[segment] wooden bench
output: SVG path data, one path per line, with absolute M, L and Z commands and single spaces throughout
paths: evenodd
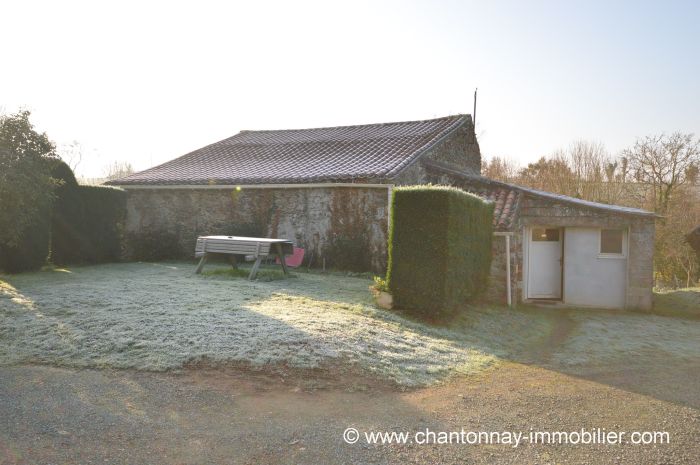
M 236 256 L 254 256 L 256 260 L 249 276 L 250 280 L 255 279 L 261 263 L 263 259 L 272 256 L 278 257 L 285 275 L 289 275 L 284 256 L 293 254 L 293 243 L 286 239 L 276 239 L 233 236 L 199 236 L 195 248 L 195 257 L 202 257 L 194 273 L 200 274 L 209 256 L 213 254 L 225 254 L 231 257 L 232 266 L 236 269 Z

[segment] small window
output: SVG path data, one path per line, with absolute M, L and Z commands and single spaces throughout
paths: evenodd
M 624 231 L 619 229 L 602 229 L 600 239 L 600 254 L 624 255 L 623 246 Z
M 543 241 L 548 242 L 558 242 L 559 240 L 560 230 L 555 228 L 548 229 L 542 228 L 532 228 L 532 241 L 537 242 Z

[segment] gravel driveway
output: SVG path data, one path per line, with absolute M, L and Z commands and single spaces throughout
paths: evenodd
M 575 375 L 535 366 L 508 363 L 480 375 L 459 379 L 441 386 L 403 392 L 353 373 L 272 372 L 265 374 L 236 370 L 192 369 L 178 375 L 129 371 L 79 370 L 30 366 L 0 367 L 0 463 L 5 464 L 106 464 L 284 464 L 533 463 L 556 463 L 695 464 L 700 456 L 700 419 L 700 365 L 668 365 L 629 370 L 580 371 Z M 594 427 L 620 431 L 668 431 L 671 444 L 655 445 L 511 445 L 369 445 L 361 441 L 350 446 L 341 439 L 344 429 L 354 427 L 361 431 L 398 431 L 519 430 L 572 431 Z

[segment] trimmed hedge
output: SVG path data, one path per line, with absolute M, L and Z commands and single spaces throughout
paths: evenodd
M 46 264 L 47 258 L 49 254 L 49 220 L 50 214 L 48 204 L 47 207 L 36 216 L 31 224 L 26 230 L 18 244 L 12 247 L 5 245 L 0 245 L 0 270 L 10 273 L 16 273 L 37 270 Z
M 126 192 L 114 188 L 98 186 L 84 186 L 78 185 L 69 167 L 61 162 L 54 169 L 52 175 L 63 182 L 55 191 L 56 196 L 51 217 L 51 261 L 57 265 L 100 263 L 120 260 L 122 252 L 122 227 L 126 212 Z
M 493 204 L 456 188 L 440 186 L 397 187 L 393 192 L 389 237 L 389 257 L 387 281 L 395 306 L 422 318 L 438 320 L 452 316 L 467 303 L 474 300 L 486 287 L 491 263 Z
M 82 233 L 81 223 L 84 215 L 83 211 L 82 200 L 79 193 L 77 181 L 71 168 L 64 162 L 59 161 L 52 171 L 52 176 L 60 183 L 54 192 L 55 196 L 51 217 L 51 228 L 52 232 L 51 243 L 51 261 L 59 266 L 75 263 L 81 263 L 81 247 L 75 246 Z
M 78 186 L 79 194 L 83 201 L 84 215 L 82 224 L 83 228 L 83 237 L 87 239 L 83 252 L 83 261 L 89 263 L 100 263 L 118 261 L 122 254 L 122 234 L 126 213 L 126 207 L 127 193 L 121 189 L 98 186 Z
M 117 189 L 95 186 L 75 186 L 62 193 L 53 212 L 51 258 L 52 262 L 57 265 L 101 263 L 120 260 L 122 252 L 122 227 L 126 210 L 126 192 Z

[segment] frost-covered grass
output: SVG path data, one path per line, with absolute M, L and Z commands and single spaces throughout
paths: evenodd
M 233 268 L 230 267 L 226 268 L 216 268 L 202 272 L 202 276 L 209 277 L 248 278 L 251 270 L 247 267 L 243 267 Z M 295 278 L 297 274 L 291 273 L 285 275 L 283 271 L 270 269 L 260 269 L 256 276 L 257 281 L 270 281 Z
M 227 265 L 207 267 L 208 275 L 195 275 L 192 263 L 130 263 L 60 269 L 0 277 L 0 364 L 43 363 L 77 367 L 106 367 L 157 370 L 177 369 L 197 360 L 246 363 L 260 368 L 272 363 L 305 368 L 353 365 L 403 385 L 427 385 L 458 373 L 472 374 L 495 364 L 499 359 L 530 360 L 533 349 L 546 344 L 561 315 L 552 310 L 524 309 L 516 311 L 483 307 L 469 309 L 462 318 L 447 327 L 430 326 L 375 307 L 368 289 L 373 282 L 366 277 L 352 277 L 337 273 L 319 274 L 296 271 L 294 279 L 277 279 L 275 267 L 264 270 L 273 280 L 247 281 L 247 272 L 231 272 Z M 575 323 L 571 336 L 551 351 L 554 361 L 564 364 L 598 363 L 613 360 L 646 360 L 644 356 L 700 358 L 700 322 L 655 316 L 581 310 L 568 313 Z
M 572 333 L 557 351 L 554 357 L 555 361 L 565 365 L 602 364 L 608 363 L 627 364 L 639 364 L 662 363 L 671 359 L 700 362 L 700 321 L 644 314 L 589 311 L 583 309 L 569 312 L 576 325 Z
M 530 338 L 535 339 L 546 333 L 546 321 L 515 312 L 511 318 L 503 318 L 502 311 L 478 311 L 449 328 L 434 328 L 374 307 L 368 288 L 372 282 L 366 278 L 296 272 L 296 279 L 251 282 L 224 267 L 212 268 L 207 276 L 193 275 L 194 265 L 189 263 L 132 263 L 81 267 L 1 277 L 5 282 L 0 286 L 0 363 L 46 363 L 79 367 L 108 367 L 156 370 L 176 369 L 191 361 L 242 362 L 257 366 L 280 364 L 296 367 L 316 367 L 330 363 L 351 363 L 403 385 L 425 385 L 455 373 L 473 373 L 491 365 L 501 356 L 520 349 Z
M 653 312 L 661 315 L 682 316 L 689 316 L 700 317 L 700 287 L 694 287 L 692 288 L 687 288 L 671 290 L 659 290 L 655 292 L 654 299 L 654 307 Z

